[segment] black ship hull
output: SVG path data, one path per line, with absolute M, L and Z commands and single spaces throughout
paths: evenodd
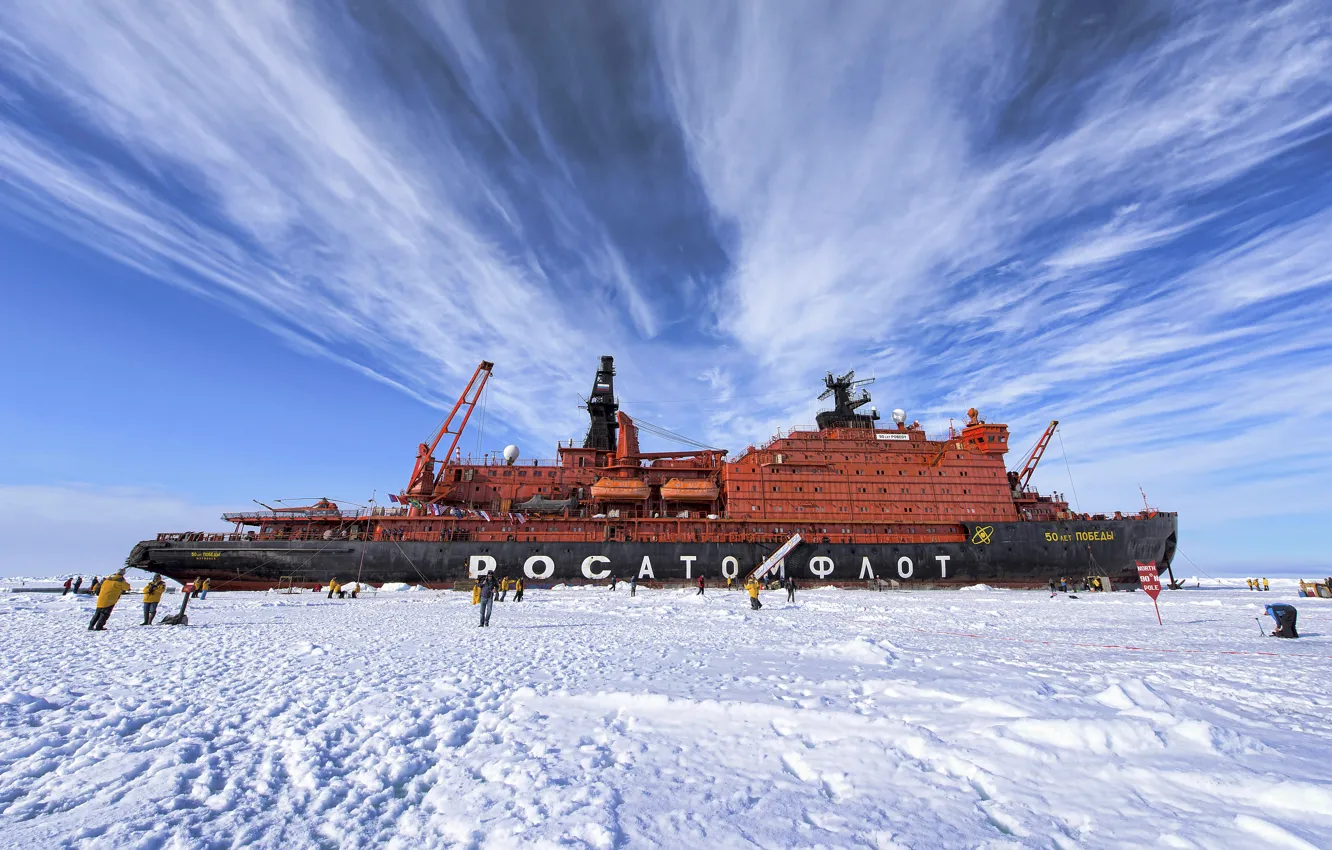
M 524 577 L 530 585 L 599 583 L 638 576 L 640 582 L 695 583 L 700 575 L 714 585 L 750 572 L 781 545 L 782 539 L 766 543 L 680 542 L 432 542 L 381 540 L 229 540 L 161 540 L 140 542 L 127 560 L 128 566 L 161 573 L 182 583 L 208 577 L 214 590 L 260 590 L 286 585 L 314 587 L 337 577 L 341 582 L 398 583 L 443 587 L 473 581 L 481 575 Z M 1137 584 L 1136 561 L 1154 561 L 1163 571 L 1174 557 L 1177 527 L 1174 513 L 1142 519 L 966 524 L 967 542 L 885 544 L 841 543 L 825 538 L 802 542 L 783 560 L 783 571 L 805 584 L 856 584 L 881 580 L 899 582 L 905 587 L 944 587 L 982 583 L 1002 587 L 1039 587 L 1058 577 L 1108 576 L 1114 584 Z

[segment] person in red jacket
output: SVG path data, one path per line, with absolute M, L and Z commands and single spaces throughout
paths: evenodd
M 705 581 L 704 576 L 700 575 L 697 580 L 697 584 L 698 590 L 696 595 L 704 595 L 705 591 Z

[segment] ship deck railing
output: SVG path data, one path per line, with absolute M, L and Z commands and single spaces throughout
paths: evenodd
M 789 540 L 789 534 L 747 532 L 707 533 L 700 532 L 631 534 L 608 537 L 600 530 L 579 532 L 551 532 L 534 529 L 496 530 L 480 531 L 449 531 L 417 532 L 401 530 L 383 530 L 369 535 L 345 531 L 274 533 L 243 532 L 212 533 L 194 532 L 158 534 L 157 542 L 249 542 L 272 541 L 311 542 L 347 541 L 396 542 L 462 542 L 485 543 L 503 542 L 566 543 L 687 543 L 781 544 Z M 928 533 L 844 533 L 812 534 L 805 539 L 812 544 L 900 544 L 930 542 L 947 542 L 966 539 L 962 529 L 954 531 L 937 529 Z

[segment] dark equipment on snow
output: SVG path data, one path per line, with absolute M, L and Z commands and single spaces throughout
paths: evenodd
M 1271 634 L 1276 637 L 1285 638 L 1299 638 L 1296 628 L 1297 611 L 1295 607 L 1286 604 L 1278 603 L 1265 605 L 1265 613 L 1271 616 L 1276 623 L 1276 628 Z
M 189 602 L 191 594 L 186 591 L 183 595 L 182 604 L 179 612 L 174 615 L 168 615 L 162 618 L 158 625 L 188 625 L 188 618 L 185 612 Z

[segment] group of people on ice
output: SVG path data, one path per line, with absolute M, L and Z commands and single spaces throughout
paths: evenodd
M 743 587 L 749 596 L 751 608 L 756 610 L 762 607 L 759 595 L 764 586 L 762 582 L 751 574 L 745 579 Z M 787 603 L 794 603 L 797 583 L 793 576 L 786 576 L 767 585 L 768 589 L 785 589 L 787 593 Z M 706 587 L 706 579 L 700 575 L 696 580 L 697 591 L 695 595 L 705 595 Z M 638 585 L 638 579 L 637 575 L 632 575 L 628 581 L 631 596 L 636 596 Z M 608 585 L 610 590 L 614 591 L 620 581 L 616 576 L 612 575 L 609 580 Z M 726 587 L 729 591 L 736 588 L 733 577 L 727 577 Z
M 94 582 L 96 599 L 94 613 L 87 630 L 105 630 L 107 622 L 114 608 L 124 594 L 132 591 L 132 587 L 125 578 L 123 571 L 119 571 L 105 579 Z M 166 588 L 165 582 L 159 574 L 154 574 L 148 584 L 142 589 L 143 603 L 143 621 L 141 625 L 152 625 L 162 596 Z
M 1267 578 L 1259 579 L 1250 578 L 1246 580 L 1249 590 L 1254 591 L 1270 591 L 1270 586 Z

